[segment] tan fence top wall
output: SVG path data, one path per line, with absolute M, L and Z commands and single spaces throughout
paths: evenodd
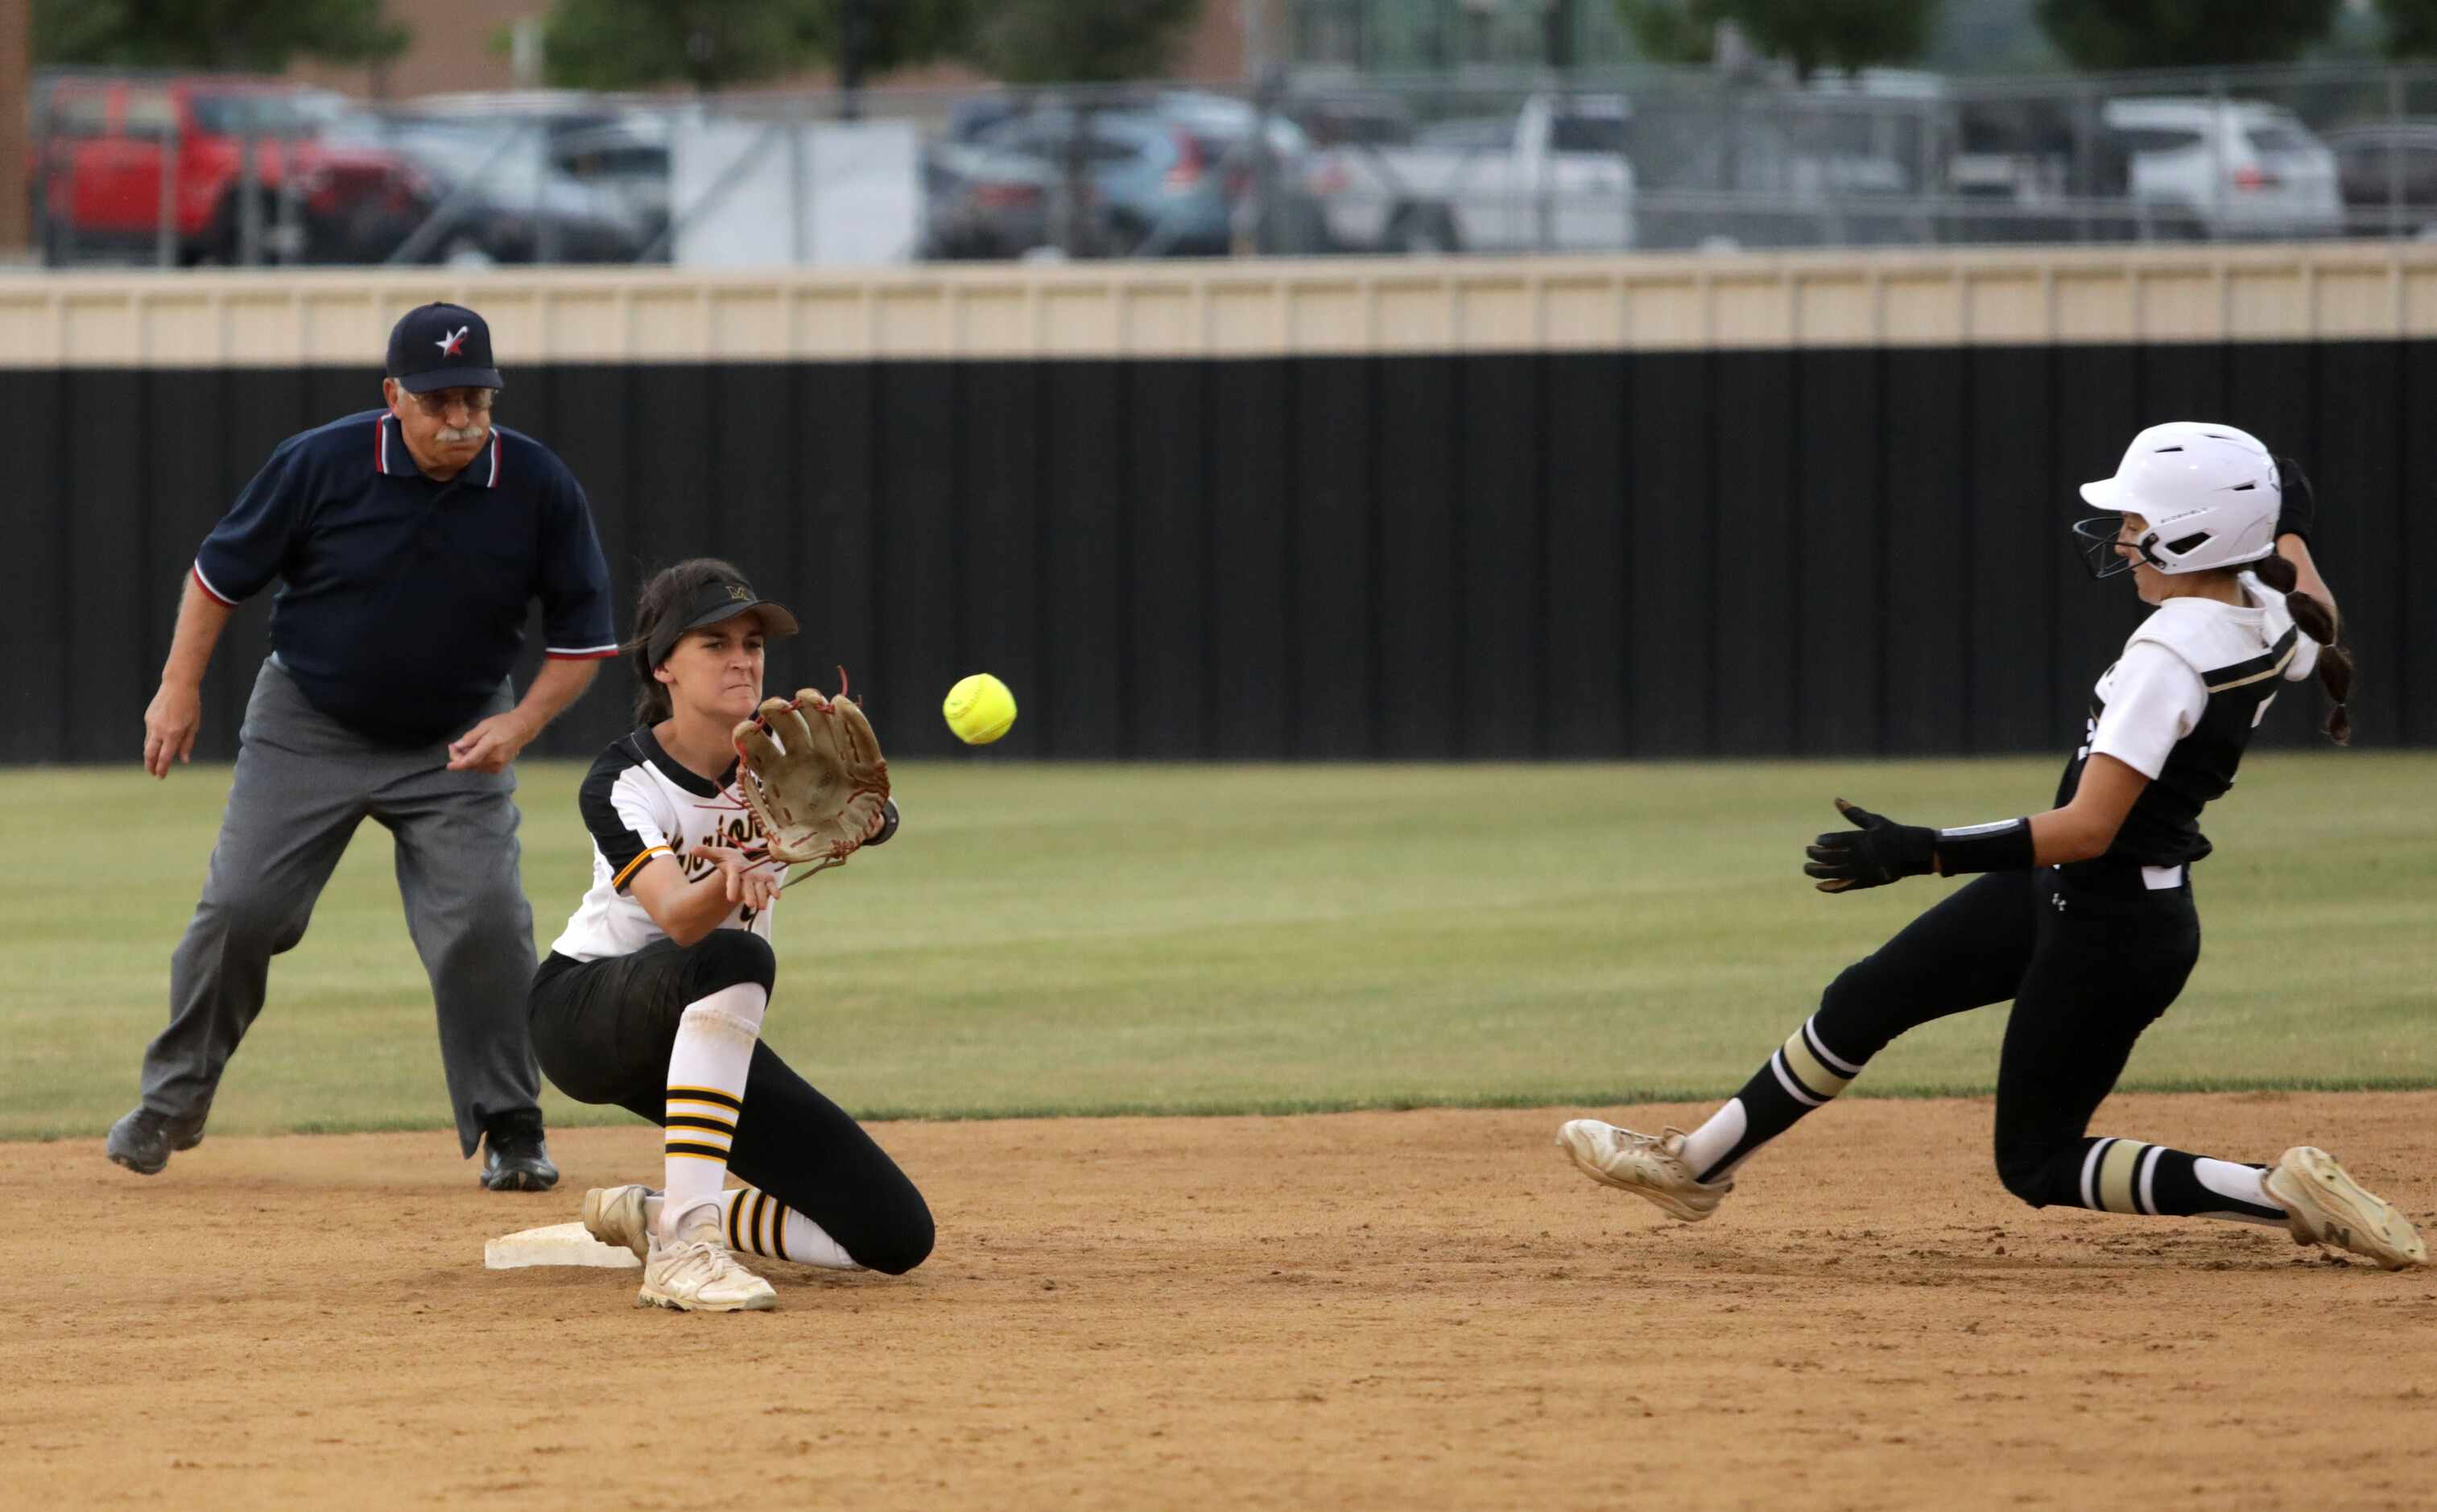
M 1319 259 L 702 273 L 664 268 L 462 273 L 453 270 L 289 270 L 251 273 L 0 274 L 0 367 L 378 365 L 394 316 L 427 299 L 466 302 L 489 318 L 501 363 L 973 358 L 1192 357 L 1394 353 L 2339 340 L 2437 336 L 2437 243 L 2359 242 L 2242 247 L 1953 250 L 1752 255 L 1503 259 Z

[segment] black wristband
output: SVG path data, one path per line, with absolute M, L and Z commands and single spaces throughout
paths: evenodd
M 2036 852 L 2029 820 L 2026 817 L 2007 821 L 1936 831 L 1935 866 L 1938 874 L 1947 876 L 2001 870 L 2025 870 L 2034 868 Z
M 900 813 L 892 799 L 884 800 L 885 821 L 881 830 L 872 837 L 865 842 L 866 847 L 883 845 L 897 833 L 900 821 Z

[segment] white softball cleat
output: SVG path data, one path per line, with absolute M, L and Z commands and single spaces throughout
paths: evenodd
M 581 1215 L 584 1226 L 595 1239 L 607 1246 L 629 1249 L 638 1258 L 648 1260 L 652 1226 L 646 1215 L 646 1202 L 657 1193 L 645 1186 L 634 1185 L 587 1190 L 583 1200 Z
M 763 1310 L 777 1307 L 777 1295 L 769 1282 L 741 1266 L 722 1242 L 699 1229 L 691 1237 L 664 1246 L 655 1243 L 646 1257 L 643 1279 L 637 1295 L 637 1305 L 688 1311 Z
M 1731 1178 L 1707 1184 L 1697 1179 L 1681 1156 L 1686 1134 L 1671 1127 L 1656 1137 L 1588 1118 L 1569 1121 L 1561 1127 L 1556 1141 L 1577 1167 L 1599 1182 L 1639 1196 L 1678 1220 L 1692 1223 L 1709 1218 L 1733 1187 Z
M 2332 1156 L 2317 1147 L 2289 1148 L 2264 1178 L 2267 1190 L 2287 1211 L 2295 1243 L 2331 1245 L 2372 1259 L 2390 1272 L 2428 1264 L 2427 1247 L 2409 1220 L 2387 1202 L 2359 1187 Z

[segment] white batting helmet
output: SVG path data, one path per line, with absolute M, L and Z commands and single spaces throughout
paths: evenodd
M 2148 428 L 2133 439 L 2113 477 L 2080 484 L 2081 498 L 2103 510 L 2142 515 L 2148 528 L 2131 544 L 2150 565 L 2166 573 L 2183 573 L 2257 561 L 2272 554 L 2282 496 L 2275 459 L 2259 440 L 2231 426 L 2199 422 L 2171 422 Z M 2095 576 L 2106 577 L 2130 569 L 2131 560 L 2114 553 L 2120 522 L 2107 516 L 2078 521 L 2073 528 Z

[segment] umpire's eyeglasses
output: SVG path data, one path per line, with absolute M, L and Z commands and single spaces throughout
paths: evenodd
M 490 413 L 498 391 L 484 386 L 445 389 L 409 396 L 425 416 L 435 418 L 444 417 L 451 409 L 461 405 L 476 415 Z

